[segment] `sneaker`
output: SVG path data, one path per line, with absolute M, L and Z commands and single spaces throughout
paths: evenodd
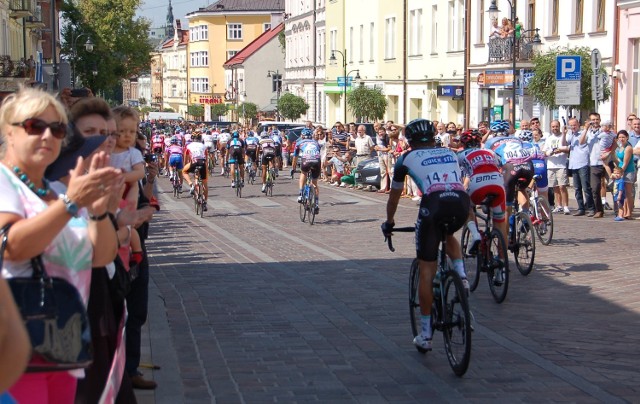
M 421 199 L 421 197 L 420 196 L 416 196 L 410 199 L 413 201 L 420 201 Z
M 297 199 L 298 204 L 299 203 L 302 203 L 303 202 L 303 198 L 302 195 L 299 195 Z
M 241 182 L 241 187 L 244 187 L 244 181 Z
M 314 209 L 314 214 L 318 215 L 317 214 L 319 213 L 319 209 L 320 210 L 318 205 L 316 205 Z
M 263 183 L 262 188 L 261 192 L 263 193 L 266 192 L 266 184 L 264 184 Z
M 207 203 L 205 202 L 204 201 L 202 208 L 204 212 L 207 212 L 208 211 L 207 207 Z
M 495 286 L 501 286 L 504 282 L 504 275 L 503 270 L 496 270 L 494 276 L 493 281 Z M 500 259 L 498 258 L 497 258 L 495 259 Z
M 426 337 L 421 334 L 420 334 L 413 339 L 413 344 L 417 347 L 422 349 L 426 351 L 431 351 L 432 349 L 432 339 Z
M 612 209 L 608 203 L 609 202 L 605 202 L 603 205 L 604 209 L 607 210 L 612 210 Z
M 470 235 L 471 239 L 471 241 L 468 246 L 467 250 L 467 254 L 471 255 L 475 255 L 477 252 L 479 245 L 481 241 L 481 237 L 480 234 L 473 234 L 473 231 Z
M 617 216 L 614 219 L 614 221 L 618 222 L 622 222 L 626 220 L 625 219 L 621 217 Z
M 231 186 L 233 188 L 235 188 L 236 184 L 235 185 L 235 181 L 232 181 Z
M 345 188 L 346 187 L 346 183 L 342 183 L 338 186 Z
M 570 215 L 571 213 L 570 209 L 569 208 L 565 206 L 563 209 L 564 214 L 566 215 Z
M 563 212 L 563 208 L 561 207 L 557 207 L 551 212 L 556 213 L 561 213 Z

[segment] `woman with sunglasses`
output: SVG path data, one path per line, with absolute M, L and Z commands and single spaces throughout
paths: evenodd
M 11 223 L 2 270 L 2 278 L 27 277 L 32 274 L 30 259 L 41 254 L 48 276 L 63 278 L 75 286 L 86 304 L 88 299 L 92 266 L 105 266 L 115 258 L 117 246 L 113 225 L 106 215 L 108 198 L 122 177 L 120 171 L 108 166 L 108 157 L 102 152 L 95 154 L 87 167 L 79 158 L 71 172 L 66 193 L 59 195 L 52 190 L 44 176 L 46 168 L 58 158 L 67 128 L 67 118 L 63 105 L 52 96 L 40 90 L 24 88 L 6 98 L 0 107 L 0 136 L 3 146 L 0 157 L 0 228 Z M 26 373 L 8 391 L 18 402 L 57 403 L 74 403 L 77 378 L 83 375 L 81 371 Z

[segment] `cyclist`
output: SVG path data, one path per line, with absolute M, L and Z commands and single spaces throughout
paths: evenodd
M 548 190 L 548 184 L 547 167 L 546 154 L 541 149 L 539 144 L 534 142 L 534 138 L 533 131 L 523 130 L 520 135 L 521 140 L 523 141 L 523 145 L 528 148 L 533 148 L 532 155 L 532 162 L 534 170 L 534 179 L 538 190 L 538 194 L 546 197 Z M 535 129 L 535 131 L 540 131 L 539 129 Z M 532 187 L 533 183 L 529 185 Z
M 241 180 L 241 184 L 236 184 L 234 176 L 233 175 L 231 187 L 234 188 L 237 186 L 244 187 L 244 178 L 245 150 L 246 146 L 244 141 L 240 139 L 238 131 L 234 131 L 232 138 L 226 145 L 228 161 L 231 167 L 231 173 L 233 174 L 237 165 L 240 172 Z
M 230 140 L 231 136 L 227 129 L 223 129 L 221 133 L 218 136 L 218 149 L 220 153 L 221 169 L 221 175 L 225 174 L 224 173 L 224 169 L 227 164 L 227 159 L 228 157 L 226 152 L 227 150 L 227 144 Z
M 320 161 L 320 147 L 317 141 L 312 139 L 313 133 L 311 129 L 305 128 L 301 130 L 301 139 L 296 142 L 292 164 L 291 177 L 295 173 L 297 165 L 297 160 L 300 155 L 301 161 L 301 173 L 299 181 L 299 186 L 300 190 L 298 198 L 298 203 L 302 203 L 303 197 L 302 195 L 307 175 L 311 175 L 312 182 L 316 199 L 315 210 L 315 214 L 319 214 L 319 189 L 317 182 L 320 175 L 321 166 Z
M 183 156 L 184 148 L 179 144 L 179 140 L 177 137 L 173 136 L 170 141 L 170 146 L 166 148 L 165 153 L 165 160 L 168 162 L 171 181 L 176 175 L 180 182 L 180 187 L 179 192 L 182 192 L 182 175 L 181 171 L 183 168 Z
M 258 152 L 261 157 L 262 175 L 262 193 L 266 192 L 266 177 L 268 166 L 270 165 L 275 168 L 274 163 L 275 165 L 276 148 L 275 144 L 272 139 L 268 132 L 262 131 L 260 139 Z
M 152 148 L 152 153 L 158 155 L 158 166 L 161 171 L 165 166 L 164 157 L 163 159 L 164 154 L 165 144 L 165 138 L 161 132 L 155 131 L 151 139 Z M 159 175 L 163 174 L 160 171 Z
M 478 205 L 489 195 L 495 195 L 490 207 L 493 213 L 493 226 L 503 234 L 505 240 L 507 240 L 507 230 L 505 216 L 505 197 L 504 180 L 500 171 L 498 158 L 493 151 L 480 148 L 482 136 L 477 130 L 463 132 L 459 140 L 464 149 L 458 153 L 459 162 L 464 176 L 464 183 L 473 204 Z M 472 240 L 468 247 L 468 253 L 474 254 L 482 238 L 476 226 L 474 210 L 470 208 L 469 220 L 467 224 Z
M 282 166 L 282 138 L 278 129 L 274 126 L 271 133 L 271 137 L 274 143 L 276 148 L 275 153 L 276 153 L 275 166 L 275 176 L 278 177 L 278 171 Z
M 433 299 L 432 282 L 437 270 L 437 257 L 441 234 L 439 223 L 445 220 L 449 222 L 447 238 L 447 254 L 452 261 L 455 270 L 462 278 L 466 290 L 469 286 L 464 269 L 460 245 L 453 234 L 464 225 L 468 216 L 470 201 L 462 183 L 461 171 L 456 154 L 447 148 L 436 147 L 435 138 L 436 131 L 432 122 L 424 119 L 414 119 L 405 128 L 405 137 L 412 149 L 397 159 L 387 206 L 387 220 L 381 225 L 383 234 L 388 237 L 393 231 L 395 213 L 403 190 L 405 177 L 410 176 L 421 189 L 422 195 L 416 227 L 416 251 L 420 272 L 419 299 L 421 315 L 421 332 L 412 340 L 415 345 L 427 351 L 432 349 L 431 311 Z
M 257 169 L 256 165 L 257 161 L 257 153 L 260 140 L 256 135 L 254 131 L 249 131 L 249 132 L 245 141 L 246 147 L 246 162 L 250 169 Z
M 213 154 L 215 151 L 213 141 L 213 136 L 210 130 L 207 129 L 202 136 L 202 138 L 204 145 L 208 152 L 208 163 L 212 166 L 214 165 Z
M 491 131 L 497 134 L 486 142 L 484 148 L 493 150 L 498 155 L 504 179 L 504 183 L 506 194 L 507 217 L 511 217 L 512 209 L 516 196 L 516 186 L 518 186 L 518 201 L 523 211 L 528 211 L 529 205 L 529 199 L 525 191 L 526 187 L 531 183 L 534 175 L 534 170 L 532 162 L 533 152 L 533 147 L 529 147 L 516 137 L 508 135 L 509 129 L 509 121 L 495 121 L 491 123 Z
M 189 174 L 193 173 L 197 170 L 202 182 L 204 190 L 204 196 L 205 202 L 203 206 L 203 211 L 207 211 L 208 187 L 208 182 L 206 164 L 208 156 L 208 148 L 202 143 L 202 139 L 200 133 L 194 133 L 191 137 L 191 142 L 186 146 L 184 154 L 184 161 L 188 162 L 184 166 L 183 173 L 183 177 L 189 185 L 190 189 L 189 193 L 193 196 L 195 185 L 191 180 L 191 179 Z

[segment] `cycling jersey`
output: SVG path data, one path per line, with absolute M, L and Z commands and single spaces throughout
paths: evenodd
M 495 195 L 490 206 L 494 214 L 494 219 L 498 221 L 504 221 L 505 205 L 505 197 L 504 180 L 500 170 L 497 156 L 491 150 L 475 148 L 469 148 L 458 153 L 459 160 L 463 175 L 469 178 L 469 187 L 468 192 L 473 203 L 478 205 L 489 195 Z
M 157 149 L 161 149 L 159 151 L 161 152 L 165 146 L 165 137 L 159 134 L 155 134 L 157 135 L 153 135 L 151 141 L 152 145 L 152 149 L 155 153 Z
M 169 156 L 169 167 L 175 167 L 180 170 L 183 168 L 183 149 L 181 146 L 173 144 L 166 148 L 165 154 Z
M 296 143 L 294 151 L 294 157 L 300 157 L 302 163 L 307 162 L 320 162 L 320 147 L 316 140 L 310 139 L 299 139 Z
M 206 158 L 206 154 L 207 148 L 203 143 L 197 142 L 191 142 L 186 148 L 190 157 L 192 163 L 197 160 L 201 160 Z
M 219 144 L 220 144 L 223 146 L 225 146 L 229 141 L 231 137 L 229 133 L 225 132 L 219 134 L 218 139 Z
M 245 144 L 242 140 L 237 138 L 233 138 L 227 143 L 226 148 L 229 152 L 229 163 L 232 164 L 238 163 L 239 164 L 244 164 L 244 154 Z
M 547 165 L 546 156 L 542 150 L 540 149 L 540 145 L 534 143 L 528 142 L 523 142 L 524 147 L 531 148 L 533 149 L 532 154 L 532 160 L 534 174 L 534 178 L 536 182 L 536 185 L 540 194 L 544 194 L 548 189 L 548 184 Z
M 202 136 L 203 142 L 203 143 L 208 150 L 209 148 L 210 152 L 214 144 L 213 141 L 213 135 L 210 133 L 206 133 Z
M 273 141 L 269 136 L 265 138 L 261 138 L 259 143 L 262 153 L 262 160 L 263 158 L 262 164 L 265 165 L 276 156 L 276 146 Z
M 528 162 L 532 159 L 533 152 L 532 148 L 524 147 L 522 141 L 516 137 L 508 136 L 506 137 L 495 137 L 488 140 L 485 144 L 485 148 L 493 150 L 499 157 L 501 165 L 508 163 L 517 164 Z
M 409 175 L 419 188 L 423 195 L 438 191 L 465 191 L 462 182 L 462 176 L 457 156 L 451 150 L 444 148 L 432 148 L 428 149 L 423 149 L 413 150 L 399 157 L 396 163 L 392 184 L 392 188 L 401 190 L 404 186 L 404 176 Z
M 251 134 L 251 135 L 246 138 L 245 142 L 247 151 L 253 151 L 257 150 L 260 140 L 259 138 Z

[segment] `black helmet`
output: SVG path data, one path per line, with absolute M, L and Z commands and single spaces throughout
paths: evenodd
M 410 121 L 405 128 L 405 137 L 409 143 L 414 142 L 427 142 L 433 140 L 436 132 L 435 128 L 432 122 L 425 119 L 420 118 Z

